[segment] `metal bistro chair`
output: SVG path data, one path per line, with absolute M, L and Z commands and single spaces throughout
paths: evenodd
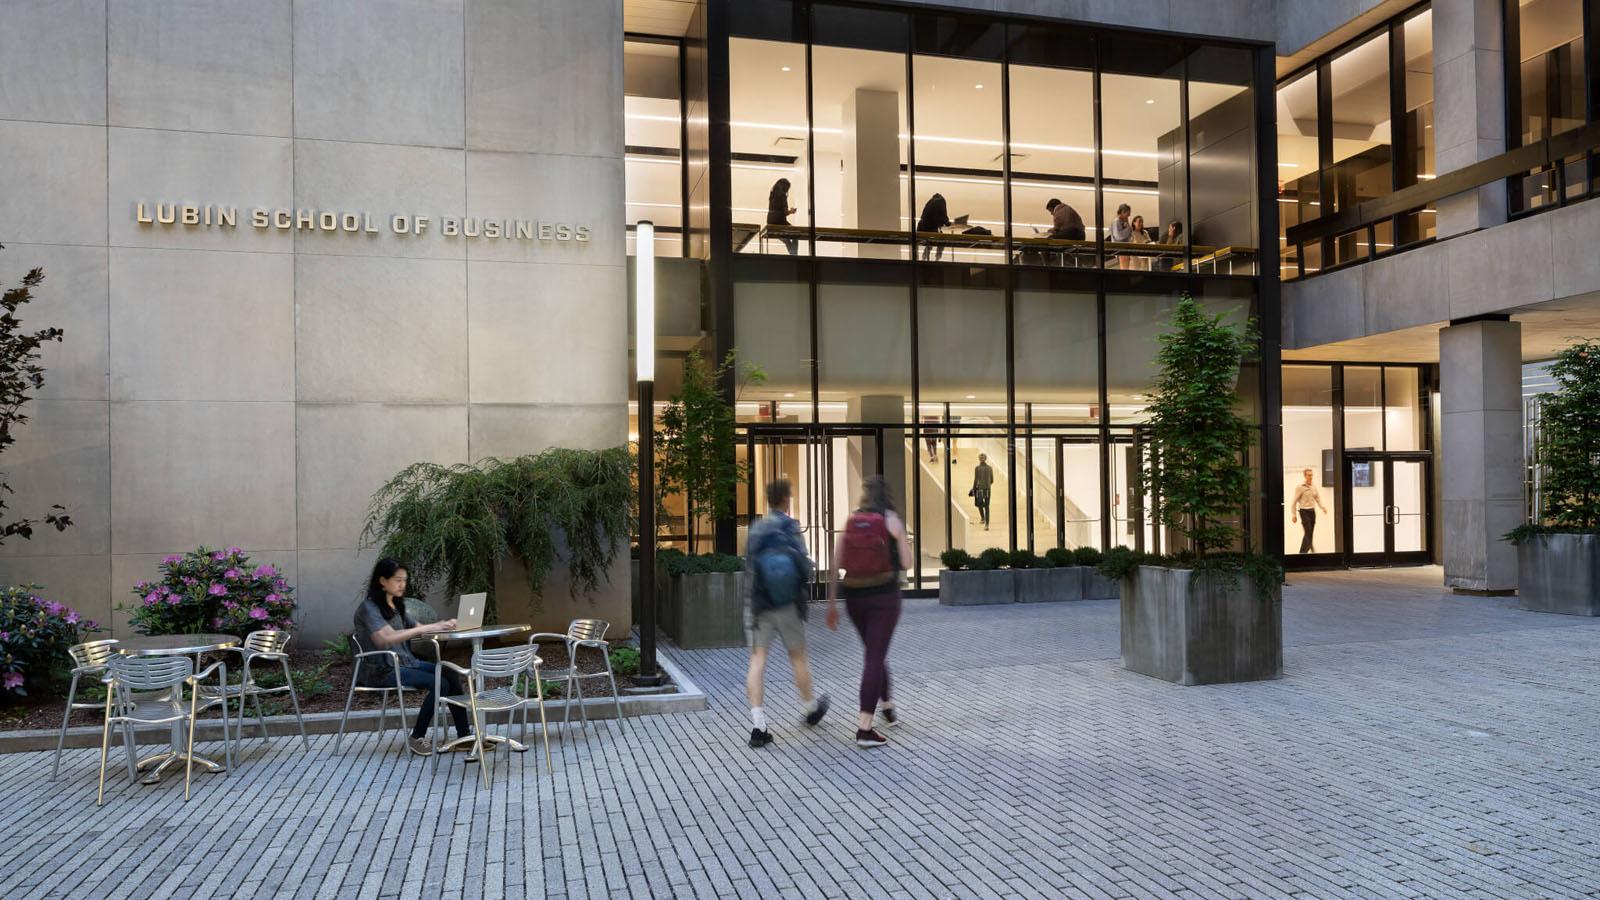
M 97 806 L 103 805 L 106 770 L 113 724 L 121 727 L 129 777 L 138 780 L 134 725 L 185 725 L 185 801 L 189 800 L 193 766 L 194 736 L 198 714 L 202 710 L 200 684 L 213 673 L 218 673 L 219 687 L 225 684 L 225 664 L 217 661 L 196 674 L 194 660 L 186 656 L 157 656 L 131 657 L 118 654 L 107 660 L 103 682 L 107 691 L 101 749 Z M 135 692 L 166 692 L 156 699 L 135 697 Z M 225 707 L 222 722 L 225 747 L 228 743 L 228 718 Z M 186 705 L 183 696 L 183 687 L 191 688 Z
M 535 645 L 542 639 L 556 639 L 565 642 L 568 653 L 568 664 L 565 669 L 551 670 L 545 674 L 553 680 L 562 679 L 567 683 L 564 692 L 566 699 L 563 711 L 563 725 L 569 724 L 574 692 L 576 686 L 577 704 L 584 727 L 588 724 L 582 689 L 583 679 L 606 677 L 610 682 L 619 728 L 624 724 L 619 694 L 610 659 L 609 644 L 604 637 L 610 625 L 607 621 L 595 619 L 576 619 L 571 622 L 566 633 L 536 633 L 529 638 L 530 645 Z M 600 651 L 605 665 L 605 671 L 585 674 L 577 672 L 578 650 L 590 648 Z
M 390 691 L 394 693 L 397 705 L 401 733 L 405 734 L 406 720 L 406 709 L 403 696 L 405 689 L 400 680 L 398 655 L 395 651 L 378 649 L 369 651 L 363 650 L 359 636 L 353 633 L 349 636 L 355 650 L 351 684 L 335 744 L 334 751 L 338 755 L 355 693 L 382 693 L 381 701 L 379 729 L 381 733 L 387 734 L 387 711 Z M 363 663 L 371 667 L 377 663 L 369 661 L 387 657 L 394 685 L 368 686 L 361 684 L 361 674 Z
M 259 697 L 288 692 L 297 721 L 304 748 L 310 750 L 290 670 L 286 649 L 292 635 L 288 632 L 274 629 L 265 629 L 251 632 L 238 647 L 231 649 L 242 657 L 242 671 L 240 684 L 229 684 L 221 691 L 208 685 L 201 688 L 202 697 L 210 702 L 222 701 L 225 712 L 227 702 L 237 700 L 239 707 L 237 735 L 242 742 L 246 703 L 252 701 L 263 741 L 270 742 Z M 279 687 L 261 688 L 254 679 L 252 664 L 261 661 L 278 663 L 282 668 L 285 684 Z
M 538 688 L 542 661 L 532 645 L 516 645 L 508 647 L 478 649 L 474 651 L 469 669 L 441 659 L 438 665 L 461 675 L 467 690 L 466 697 L 438 695 L 433 725 L 437 736 L 434 766 L 437 770 L 444 731 L 444 708 L 446 704 L 467 709 L 473 724 L 473 758 L 479 763 L 484 786 L 489 784 L 488 753 L 493 753 L 494 743 L 505 742 L 514 750 L 527 750 L 525 745 L 505 739 L 487 739 L 484 733 L 487 713 L 508 712 L 508 728 L 519 709 L 522 713 L 521 738 L 526 742 L 528 722 L 528 707 L 537 704 L 541 722 L 541 733 L 549 772 L 553 773 L 553 763 L 549 746 L 548 723 L 541 692 Z M 487 687 L 486 679 L 506 679 L 508 684 L 498 687 Z
M 104 704 L 97 702 L 75 702 L 76 692 L 80 679 L 91 675 L 97 682 L 105 673 L 108 660 L 116 654 L 117 639 L 105 639 L 77 644 L 69 648 L 67 652 L 72 661 L 71 682 L 52 768 L 51 781 L 58 777 L 61 758 L 72 712 L 76 710 L 101 710 Z

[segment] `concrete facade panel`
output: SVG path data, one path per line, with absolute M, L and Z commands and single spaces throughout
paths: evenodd
M 104 124 L 106 120 L 106 0 L 7 0 L 0 35 L 0 118 L 75 124 Z
M 293 232 L 258 228 L 251 226 L 251 207 L 288 207 L 294 199 L 292 143 L 286 138 L 122 128 L 110 128 L 109 133 L 110 161 L 109 235 L 112 245 L 218 250 L 241 250 L 289 253 L 295 248 Z M 185 204 L 198 207 L 195 224 L 184 224 L 181 209 L 174 212 L 172 224 L 161 223 L 161 204 Z M 234 225 L 220 224 L 220 211 L 211 210 L 213 225 L 204 224 L 208 205 L 232 208 Z M 140 222 L 138 205 L 143 202 L 146 222 Z
M 617 265 L 625 256 L 623 161 L 619 158 L 488 152 L 468 152 L 466 165 L 467 214 L 474 217 L 526 219 L 591 227 L 589 242 L 550 240 L 477 240 L 468 245 L 470 258 L 477 260 L 560 263 L 578 265 Z
M 292 0 L 110 0 L 108 12 L 109 124 L 120 126 L 286 136 L 292 134 Z
M 444 464 L 466 462 L 468 454 L 467 410 L 465 406 L 363 404 L 300 404 L 296 424 L 298 515 L 298 546 L 303 549 L 336 549 L 358 547 L 371 496 L 382 484 L 410 464 L 423 461 Z
M 614 402 L 626 395 L 626 347 L 617 338 L 626 332 L 624 267 L 572 266 L 476 262 L 469 263 L 468 286 L 471 401 L 475 403 L 539 403 L 556 401 L 575 404 Z
M 1443 253 L 1401 253 L 1371 262 L 1364 267 L 1365 333 L 1372 334 L 1443 321 L 1449 318 L 1448 276 Z
M 297 230 L 296 247 L 302 252 L 322 254 L 444 258 L 464 258 L 466 239 L 441 234 L 441 218 L 462 215 L 465 190 L 465 167 L 462 152 L 438 148 L 296 140 L 294 162 L 294 208 L 371 214 L 376 232 L 368 232 L 363 220 L 357 232 Z M 391 228 L 392 215 L 429 216 L 430 222 L 421 233 L 394 234 Z
M 103 127 L 0 121 L 0 244 L 12 242 L 105 245 L 107 236 L 106 135 Z
M 1365 325 L 1363 274 L 1358 268 L 1327 274 L 1290 283 L 1283 287 L 1283 305 L 1293 326 L 1293 338 L 1286 341 L 1286 346 L 1300 348 L 1358 337 L 1364 333 Z
M 114 248 L 111 252 L 110 324 L 113 335 L 111 354 L 111 395 L 114 400 L 259 401 L 292 401 L 294 397 L 294 260 L 286 254 Z
M 1551 299 L 1553 290 L 1552 245 L 1552 224 L 1549 216 L 1534 216 L 1484 231 L 1462 236 L 1443 244 L 1447 257 L 1450 293 L 1450 319 L 1458 319 L 1491 313 Z
M 33 395 L 38 399 L 108 400 L 109 343 L 108 322 L 108 250 L 104 247 L 10 244 L 0 255 L 0 289 L 15 287 L 29 270 L 36 267 L 44 269 L 44 282 L 32 291 L 33 301 L 18 311 L 26 329 L 57 327 L 64 329 L 63 339 L 40 347 L 40 364 L 46 369 L 44 386 Z
M 105 555 L 71 556 L 45 556 L 0 557 L 0 585 L 39 585 L 39 595 L 74 608 L 83 616 L 104 627 L 109 627 L 114 618 L 113 603 L 122 601 L 112 589 L 111 558 Z M 94 637 L 106 637 L 112 635 L 103 633 Z
M 1551 220 L 1553 274 L 1552 279 L 1552 293 L 1555 298 L 1572 297 L 1600 290 L 1600 253 L 1596 253 L 1596 243 L 1600 238 L 1600 203 L 1586 202 L 1571 205 L 1546 214 Z
M 295 260 L 294 287 L 295 319 L 294 364 L 297 399 L 303 402 L 348 402 L 352 401 L 466 403 L 467 399 L 467 320 L 466 265 L 465 261 L 315 255 L 301 254 Z
M 111 403 L 112 540 L 114 554 L 165 553 L 201 545 L 232 545 L 292 552 L 295 547 L 295 448 L 290 436 L 294 434 L 295 404 L 288 402 L 137 402 Z
M 473 404 L 470 409 L 471 456 L 474 462 L 490 457 L 505 458 L 538 453 L 553 447 L 601 449 L 619 446 L 627 441 L 628 419 L 626 407 L 618 404 L 579 405 L 552 403 L 535 405 L 517 404 Z
M 303 634 L 313 640 L 320 640 L 351 632 L 355 607 L 364 593 L 365 584 L 379 555 L 378 549 L 369 548 L 364 550 L 341 549 L 323 550 L 304 549 L 298 553 L 298 581 L 296 595 L 299 616 L 298 625 Z
M 4 453 L 4 479 L 15 493 L 6 497 L 6 515 L 42 519 L 57 504 L 64 506 L 75 524 L 60 533 L 47 524 L 38 527 L 29 541 L 14 536 L 0 546 L 0 556 L 107 554 L 111 550 L 108 406 L 104 401 L 36 400 L 24 407 L 30 421 L 15 430 L 16 441 Z
M 619 156 L 623 145 L 623 108 L 592 103 L 585 92 L 556 89 L 556 85 L 581 83 L 597 87 L 622 84 L 621 60 L 611 47 L 622 30 L 622 0 L 590 0 L 584 3 L 528 3 L 521 0 L 475 0 L 467 6 L 466 142 L 469 149 L 582 155 L 596 157 Z
M 297 138 L 458 148 L 463 147 L 465 65 L 463 0 L 392 0 L 382 3 L 352 3 L 347 0 L 296 0 L 294 7 L 294 127 Z

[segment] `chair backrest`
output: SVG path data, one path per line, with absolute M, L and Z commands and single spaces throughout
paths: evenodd
M 513 677 L 529 670 L 537 656 L 534 648 L 528 643 L 503 647 L 482 649 L 474 652 L 472 660 L 472 669 L 476 675 L 492 678 Z
M 265 629 L 252 632 L 246 636 L 243 642 L 243 649 L 252 653 L 280 653 L 284 652 L 291 637 L 290 632 L 274 629 Z
M 67 651 L 72 660 L 74 668 L 104 668 L 109 659 L 117 655 L 116 650 L 118 643 L 117 639 L 104 639 L 80 643 L 71 647 Z
M 606 620 L 593 619 L 575 619 L 569 624 L 568 637 L 575 640 L 603 640 L 610 624 Z
M 154 691 L 167 689 L 179 684 L 194 673 L 194 661 L 188 656 L 125 656 L 118 654 L 107 661 L 108 671 L 117 686 L 128 691 Z

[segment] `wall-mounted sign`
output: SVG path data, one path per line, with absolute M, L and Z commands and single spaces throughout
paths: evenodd
M 140 201 L 134 206 L 134 219 L 139 225 L 154 228 L 215 228 L 238 229 L 242 220 L 245 227 L 263 231 L 302 231 L 330 233 L 420 235 L 435 233 L 445 237 L 587 243 L 592 235 L 590 225 L 523 219 L 406 214 L 376 215 L 370 212 L 316 209 L 250 208 L 242 212 L 239 207 L 219 204 L 149 203 Z

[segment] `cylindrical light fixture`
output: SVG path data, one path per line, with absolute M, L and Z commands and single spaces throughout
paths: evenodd
M 641 382 L 653 382 L 655 371 L 655 264 L 654 227 L 652 222 L 647 220 L 636 223 L 636 362 L 637 380 Z

